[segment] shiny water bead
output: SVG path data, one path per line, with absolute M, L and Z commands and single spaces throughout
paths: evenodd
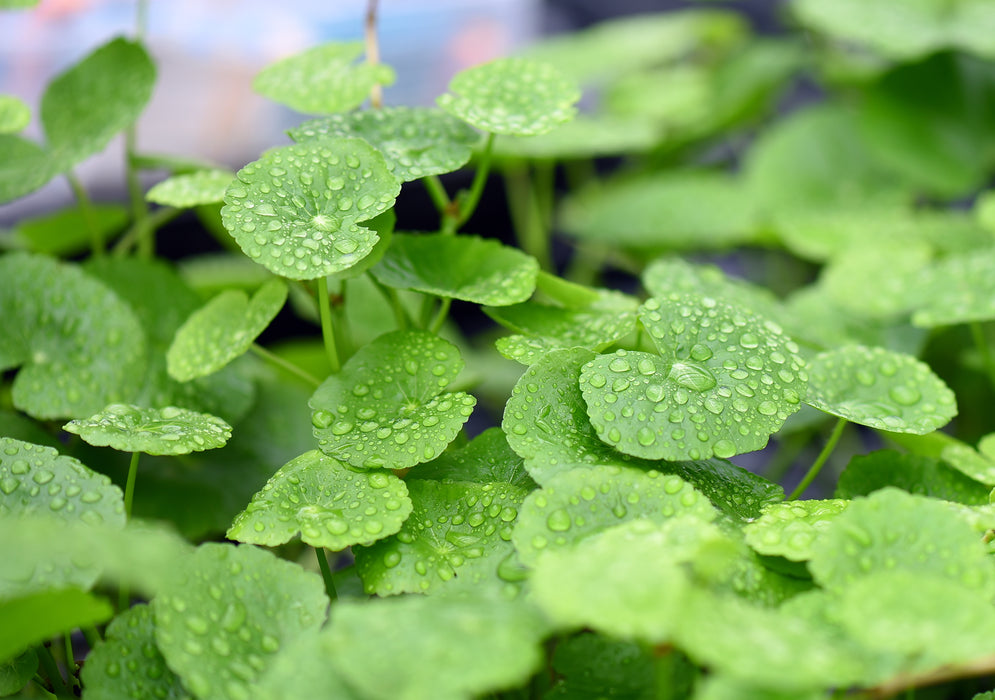
M 477 483 L 508 483 L 531 491 L 536 485 L 524 468 L 524 460 L 512 450 L 502 430 L 496 426 L 487 429 L 461 448 L 448 450 L 434 460 L 419 466 L 417 476 L 422 479 L 469 481 Z
M 212 170 L 201 170 L 191 173 L 172 176 L 150 188 L 146 195 L 148 201 L 162 205 L 180 208 L 186 208 L 222 202 L 227 188 L 235 178 L 234 173 L 224 170 L 210 169 Z
M 856 423 L 891 432 L 925 434 L 944 426 L 957 412 L 955 396 L 942 380 L 925 364 L 911 356 L 877 347 L 851 345 L 819 354 L 810 362 L 809 372 L 811 379 L 805 402 L 823 411 Z
M 839 499 L 795 501 L 765 505 L 761 517 L 743 527 L 747 543 L 760 554 L 771 556 L 779 556 L 795 561 L 806 561 L 812 557 L 812 546 L 819 535 L 827 529 L 837 515 L 845 510 L 850 501 Z
M 108 446 L 127 452 L 140 452 L 153 455 L 176 455 L 218 448 L 226 444 L 231 435 L 231 426 L 218 417 L 181 408 L 169 406 L 160 409 L 146 408 L 125 404 L 111 404 L 102 411 L 86 419 L 74 420 L 63 426 L 64 430 L 79 435 L 91 445 Z

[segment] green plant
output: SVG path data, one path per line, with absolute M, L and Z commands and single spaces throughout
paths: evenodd
M 812 40 L 755 38 L 735 12 L 699 10 L 611 22 L 457 74 L 437 108 L 382 107 L 379 89 L 395 79 L 360 43 L 322 45 L 265 69 L 254 83 L 259 93 L 316 117 L 289 131 L 294 144 L 272 149 L 238 171 L 140 152 L 133 127 L 151 93 L 156 71 L 140 40 L 114 39 L 53 80 L 40 103 L 44 145 L 19 136 L 31 113 L 16 97 L 0 96 L 0 202 L 18 198 L 60 174 L 72 182 L 77 206 L 16 225 L 2 240 L 0 366 L 4 369 L 0 436 L 0 695 L 195 698 L 645 698 L 706 700 L 922 697 L 968 697 L 995 684 L 994 429 L 989 413 L 995 370 L 988 344 L 995 307 L 995 199 L 982 191 L 995 168 L 995 56 L 987 39 L 995 11 L 983 0 L 917 3 L 892 32 L 896 3 L 795 0 L 791 11 Z M 130 206 L 93 204 L 72 169 L 125 131 Z M 196 209 L 225 252 L 171 262 L 155 256 L 159 229 L 186 209 Z M 503 179 L 518 247 L 468 233 L 491 174 Z M 423 186 L 439 213 L 436 232 L 408 232 L 393 210 L 401 189 Z M 818 81 L 825 99 L 785 114 L 775 101 L 797 75 Z M 304 341 L 260 340 L 279 313 L 317 325 Z M 502 330 L 468 337 L 449 316 L 479 306 Z M 478 405 L 501 420 L 469 440 L 464 427 Z M 442 177 L 474 162 L 471 185 L 453 196 Z M 581 84 L 601 87 L 595 111 L 575 116 Z M 172 174 L 145 194 L 137 174 L 162 168 Z M 601 156 L 625 157 L 609 176 L 592 167 Z M 570 256 L 552 246 L 554 222 L 569 236 Z M 728 460 L 764 450 L 752 472 Z M 746 271 L 732 277 L 711 261 Z

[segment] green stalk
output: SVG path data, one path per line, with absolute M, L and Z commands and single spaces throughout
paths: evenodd
M 428 330 L 434 334 L 438 334 L 446 319 L 452 302 L 451 298 L 444 297 L 440 299 L 440 304 L 438 310 L 434 319 L 430 325 Z
M 79 205 L 85 224 L 90 235 L 91 255 L 96 258 L 102 257 L 104 253 L 103 245 L 98 228 L 92 202 L 81 182 L 75 174 L 69 171 L 65 175 Z
M 982 325 L 977 321 L 971 321 L 969 325 L 974 343 L 982 359 L 983 364 L 991 384 L 995 387 L 995 362 Z
M 121 257 L 128 253 L 135 245 L 147 237 L 146 230 L 150 229 L 154 232 L 170 221 L 176 218 L 184 211 L 180 208 L 162 207 L 151 213 L 141 221 L 133 223 L 113 248 L 114 256 Z
M 301 368 L 261 346 L 255 343 L 249 347 L 254 353 L 263 359 L 301 379 L 307 383 L 315 387 L 321 384 L 321 381 Z
M 81 628 L 85 638 L 88 644 L 91 649 L 104 639 L 96 627 Z
M 396 290 L 387 286 L 382 284 L 373 274 L 367 271 L 367 275 L 373 284 L 389 303 L 394 315 L 398 330 L 405 330 L 414 325 L 402 303 Z
M 64 651 L 66 658 L 66 663 L 67 673 L 74 685 L 78 682 L 75 676 L 77 669 L 70 631 L 63 634 L 64 640 Z
M 422 178 L 423 183 L 438 212 L 442 215 L 446 215 L 449 211 L 451 207 L 451 201 L 440 179 L 437 176 L 433 175 Z
M 49 691 L 45 686 L 46 680 L 38 674 L 35 674 L 31 680 L 36 685 L 38 690 L 42 693 L 44 698 L 56 698 L 59 697 Z
M 347 293 L 348 281 L 343 279 L 340 283 L 338 295 L 339 302 L 331 309 L 336 331 L 336 339 L 339 344 L 337 348 L 340 354 L 340 360 L 345 361 L 355 352 L 352 341 L 352 336 L 349 319 L 346 313 Z
M 492 150 L 495 137 L 494 133 L 489 133 L 487 139 L 484 150 L 481 155 L 471 187 L 466 197 L 460 204 L 459 213 L 456 226 L 462 225 L 471 217 L 478 204 L 490 170 Z
M 817 458 L 796 488 L 791 493 L 786 500 L 795 500 L 802 494 L 817 476 L 838 442 L 848 422 L 845 418 L 839 418 L 828 440 Z
M 58 689 L 58 684 L 62 684 L 63 688 L 68 688 L 68 685 L 61 672 L 48 646 L 44 644 L 40 644 L 36 649 L 37 655 L 41 665 L 44 670 L 50 684 L 57 696 L 61 695 Z
M 552 267 L 549 245 L 549 237 L 538 195 L 527 165 L 523 164 L 515 167 L 506 169 L 503 173 L 510 211 L 517 239 L 522 250 L 539 261 L 541 269 L 551 271 Z
M 320 276 L 317 280 L 317 292 L 323 339 L 330 365 L 333 373 L 338 373 L 341 369 L 331 312 L 327 278 Z
M 327 560 L 327 556 L 324 548 L 318 547 L 313 547 L 315 552 L 324 582 L 327 594 L 329 598 L 333 602 L 337 600 L 337 592 L 334 584 L 330 567 Z
M 136 451 L 132 453 L 126 485 L 124 500 L 126 515 L 126 519 L 130 520 L 131 518 L 134 490 L 137 474 L 137 469 L 139 458 L 141 453 Z
M 654 659 L 655 685 L 656 690 L 654 696 L 658 700 L 674 700 L 676 687 L 675 669 L 676 661 L 673 650 L 662 651 L 654 648 L 652 652 Z

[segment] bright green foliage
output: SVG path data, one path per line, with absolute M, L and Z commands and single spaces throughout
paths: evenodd
M 899 570 L 948 578 L 975 591 L 982 596 L 991 596 L 995 588 L 995 570 L 983 544 L 970 525 L 943 502 L 909 494 L 894 488 L 885 488 L 867 497 L 855 499 L 813 545 L 813 556 L 809 566 L 817 582 L 832 591 L 841 591 L 858 579 L 881 570 Z
M 666 298 L 651 298 L 641 307 L 640 320 L 662 355 L 623 351 L 595 358 L 581 369 L 580 385 L 592 424 L 602 440 L 625 453 L 648 459 L 704 459 L 714 455 L 724 458 L 762 448 L 789 415 L 797 410 L 808 380 L 796 345 L 784 336 L 777 325 L 714 298 L 673 295 Z
M 444 391 L 464 366 L 458 350 L 445 340 L 422 331 L 398 331 L 381 336 L 358 351 L 345 365 L 340 373 L 327 378 L 309 400 L 315 437 L 324 453 L 358 467 L 401 469 L 434 459 L 455 437 L 472 412 L 476 399 L 465 393 Z
M 499 562 L 510 554 L 512 528 L 527 491 L 507 483 L 482 484 L 414 479 L 406 482 L 414 509 L 397 534 L 365 548 L 354 550 L 357 568 L 367 594 L 392 595 L 407 592 L 432 592 L 444 587 L 453 578 L 477 582 L 495 578 Z
M 982 249 L 958 255 L 949 256 L 926 270 L 919 283 L 921 304 L 911 319 L 916 326 L 931 327 L 991 319 L 995 317 L 995 274 L 995 249 Z
M 0 9 L 5 10 L 11 9 L 10 10 L 27 8 L 32 7 L 38 4 L 39 0 L 0 0 Z
M 558 643 L 553 654 L 552 665 L 560 679 L 550 692 L 544 696 L 550 700 L 594 700 L 608 696 L 636 700 L 648 700 L 653 697 L 653 659 L 639 644 L 594 634 L 582 634 L 565 639 Z
M 276 274 L 293 279 L 314 279 L 347 269 L 369 254 L 377 240 L 377 234 L 358 223 L 372 219 L 392 206 L 400 188 L 380 153 L 360 139 L 324 139 L 270 150 L 259 159 L 243 167 L 227 190 L 221 214 L 224 224 L 246 255 Z
M 496 134 L 527 136 L 543 134 L 572 119 L 576 112 L 574 105 L 580 98 L 580 89 L 576 84 L 551 65 L 520 58 L 503 58 L 466 69 L 455 76 L 449 85 L 450 92 L 439 97 L 436 101 L 442 109 L 479 129 Z
M 397 532 L 413 508 L 405 484 L 395 476 L 384 471 L 363 472 L 351 469 L 314 449 L 284 465 L 253 498 L 246 509 L 236 517 L 227 534 L 228 539 L 269 546 L 287 543 L 300 532 L 304 543 L 338 552 L 355 544 L 367 545 Z
M 329 635 L 318 631 L 309 631 L 298 636 L 283 647 L 259 681 L 253 685 L 252 696 L 261 700 L 282 700 L 289 697 L 298 698 L 314 697 L 341 700 L 364 700 L 363 696 L 350 688 L 338 673 L 328 663 L 334 652 L 330 649 Z M 336 584 L 341 598 L 342 589 Z
M 783 557 L 793 561 L 805 561 L 811 558 L 813 543 L 848 505 L 848 501 L 840 499 L 810 500 L 767 504 L 763 509 L 761 518 L 745 525 L 744 532 L 747 543 L 760 554 Z
M 136 605 L 115 618 L 107 628 L 104 640 L 92 649 L 86 660 L 81 677 L 87 689 L 87 698 L 94 700 L 117 700 L 121 698 L 159 698 L 163 700 L 186 700 L 192 697 L 183 687 L 178 677 L 167 666 L 155 642 L 155 621 L 149 605 Z
M 33 142 L 11 134 L 0 134 L 0 203 L 5 203 L 34 191 L 49 181 L 56 173 L 56 165 L 44 150 Z
M 852 422 L 892 432 L 925 434 L 944 426 L 957 412 L 955 397 L 948 387 L 923 363 L 908 355 L 892 352 L 879 347 L 851 345 L 817 355 L 809 365 L 810 385 L 805 401 L 816 408 Z
M 57 262 L 53 259 L 25 254 L 9 254 L 0 259 L 0 306 L 4 311 L 4 332 L 0 337 L 0 367 L 7 369 L 21 366 L 12 388 L 15 407 L 37 418 L 82 417 L 93 414 L 109 403 L 129 398 L 144 371 L 145 336 L 132 311 L 107 288 L 72 265 Z
M 465 446 L 456 450 L 448 450 L 434 460 L 419 466 L 417 476 L 421 479 L 468 481 L 484 484 L 489 483 L 507 483 L 530 491 L 537 486 L 524 468 L 524 461 L 521 456 L 512 451 L 504 434 L 500 428 L 494 427 L 486 430 Z
M 0 601 L 0 618 L 5 622 L 0 628 L 0 660 L 8 660 L 19 655 L 32 646 L 60 633 L 68 633 L 78 627 L 90 627 L 104 622 L 113 616 L 113 607 L 103 599 L 73 588 L 63 588 Z
M 976 451 L 963 443 L 953 443 L 944 447 L 941 454 L 942 459 L 972 480 L 990 486 L 995 486 L 995 432 L 983 437 L 979 442 Z
M 504 136 L 497 139 L 494 148 L 497 154 L 504 158 L 520 158 L 556 160 L 592 158 L 623 153 L 634 153 L 647 150 L 662 139 L 661 129 L 653 120 L 639 116 L 591 115 L 580 114 L 574 119 L 547 133 L 525 139 L 512 136 Z
M 828 697 L 825 691 L 818 690 L 807 692 L 772 690 L 756 686 L 721 675 L 710 675 L 697 685 L 693 700 L 824 700 Z
M 890 485 L 915 494 L 971 505 L 987 505 L 990 488 L 951 467 L 947 461 L 920 455 L 899 453 L 891 450 L 879 450 L 866 455 L 854 457 L 840 476 L 836 489 L 836 497 L 849 499 L 868 495 L 877 490 Z
M 889 318 L 902 315 L 915 308 L 922 279 L 922 273 L 931 258 L 931 252 L 928 244 L 909 241 L 901 243 L 849 248 L 831 261 L 822 274 L 821 282 L 827 293 L 839 306 L 855 316 L 870 318 Z
M 0 663 L 0 696 L 6 696 L 15 694 L 27 685 L 38 669 L 39 661 L 37 655 L 33 649 L 29 650 L 9 660 Z
M 498 241 L 463 235 L 457 237 L 443 234 L 425 235 L 395 234 L 389 249 L 372 272 L 380 282 L 389 286 L 495 306 L 505 306 L 523 302 L 531 296 L 535 288 L 539 267 L 536 260 L 517 249 L 502 245 Z
M 270 280 L 254 293 L 250 300 L 247 294 L 239 290 L 229 290 L 220 294 L 190 316 L 178 330 L 166 356 L 168 375 L 179 381 L 187 381 L 216 372 L 247 351 L 255 340 L 269 325 L 287 300 L 287 286 L 280 280 Z
M 757 209 L 747 189 L 728 175 L 710 172 L 696 171 L 662 174 L 614 182 L 583 190 L 566 200 L 564 204 L 562 224 L 566 231 L 585 240 L 611 243 L 617 246 L 654 250 L 721 249 L 752 240 L 758 217 Z
M 155 409 L 123 404 L 111 404 L 102 411 L 86 419 L 77 419 L 63 426 L 64 430 L 79 435 L 89 444 L 108 447 L 127 452 L 139 452 L 155 455 L 179 455 L 222 447 L 231 436 L 231 426 L 221 419 L 211 415 L 171 406 Z
M 690 515 L 707 522 L 714 519 L 717 513 L 706 498 L 678 476 L 615 466 L 600 466 L 559 473 L 543 484 L 543 488 L 530 494 L 523 504 L 513 535 L 514 544 L 524 564 L 534 565 L 544 553 L 568 548 L 583 539 L 620 523 L 642 518 L 662 523 L 678 515 Z
M 49 83 L 41 101 L 40 116 L 47 140 L 47 145 L 60 170 L 67 170 L 104 149 L 113 137 L 135 121 L 152 95 L 156 74 L 155 67 L 142 45 L 122 38 L 117 38 L 99 48 Z
M 369 700 L 469 700 L 491 691 L 514 686 L 526 680 L 539 666 L 541 658 L 539 643 L 545 628 L 536 612 L 522 602 L 409 596 L 388 600 L 365 602 L 342 602 L 334 607 L 323 645 L 334 669 Z M 441 668 L 458 669 L 457 673 L 438 673 Z
M 146 199 L 151 202 L 167 206 L 186 208 L 223 201 L 226 190 L 235 176 L 228 170 L 201 170 L 196 172 L 172 176 L 152 187 L 146 194 Z
M 29 124 L 31 117 L 30 107 L 18 98 L 12 95 L 0 94 L 0 134 L 11 134 L 19 132 Z
M 306 122 L 288 132 L 295 141 L 300 142 L 330 137 L 355 137 L 363 139 L 383 154 L 389 168 L 398 180 L 405 182 L 433 175 L 439 175 L 457 170 L 468 162 L 472 154 L 472 148 L 480 139 L 479 134 L 460 120 L 437 109 L 413 107 L 389 107 L 381 109 L 350 112 Z
M 784 491 L 782 487 L 749 471 L 722 459 L 712 459 L 707 461 L 647 463 L 679 476 L 707 496 L 714 505 L 726 514 L 736 519 L 749 520 L 759 517 L 764 504 L 781 502 L 784 498 Z
M 272 64 L 260 72 L 253 81 L 252 87 L 259 94 L 304 113 L 325 114 L 348 111 L 362 105 L 374 84 L 389 85 L 394 82 L 394 72 L 388 65 L 366 63 L 353 64 L 363 51 L 361 42 L 331 42 L 316 46 Z
M 262 550 L 248 545 L 237 547 L 210 543 L 201 546 L 169 584 L 153 601 L 156 642 L 169 667 L 181 678 L 183 685 L 198 697 L 224 698 L 236 700 L 251 696 L 252 684 L 260 677 L 281 647 L 302 633 L 319 628 L 324 619 L 327 602 L 319 577 Z
M 83 251 L 91 245 L 93 234 L 88 227 L 92 222 L 98 239 L 103 241 L 123 229 L 128 221 L 128 210 L 120 205 L 106 204 L 93 204 L 88 218 L 79 207 L 73 207 L 35 218 L 21 221 L 14 231 L 14 240 L 16 245 L 32 252 L 47 255 L 72 255 Z

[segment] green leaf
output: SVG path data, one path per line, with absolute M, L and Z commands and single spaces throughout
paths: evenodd
M 840 308 L 855 316 L 869 318 L 889 318 L 904 315 L 915 307 L 921 289 L 923 273 L 933 254 L 927 244 L 906 240 L 900 243 L 853 246 L 833 258 L 828 266 L 823 269 L 820 282 L 828 294 Z
M 696 691 L 693 700 L 825 700 L 827 694 L 822 690 L 814 690 L 807 692 L 772 690 L 756 686 L 721 675 L 710 675 L 694 687 Z
M 812 558 L 812 544 L 829 526 L 838 514 L 846 509 L 849 501 L 838 499 L 808 500 L 768 504 L 764 506 L 761 517 L 755 521 L 747 523 L 743 530 L 747 544 L 760 554 L 771 556 L 780 556 L 793 561 L 806 561 Z
M 417 477 L 423 479 L 466 481 L 477 483 L 507 483 L 531 491 L 537 486 L 524 468 L 524 460 L 511 449 L 501 428 L 493 427 L 487 429 L 462 448 L 443 452 L 437 459 L 419 466 Z
M 113 616 L 113 607 L 105 600 L 76 589 L 68 588 L 28 595 L 23 597 L 0 601 L 0 618 L 5 622 L 0 628 L 0 660 L 7 660 L 19 655 L 30 647 L 43 642 L 47 639 L 61 633 L 68 633 L 77 627 L 87 628 L 104 622 Z
M 53 157 L 34 142 L 11 134 L 0 134 L 0 203 L 5 203 L 29 193 L 43 186 L 57 174 L 58 166 Z
M 888 486 L 894 486 L 910 493 L 971 505 L 987 505 L 989 501 L 988 495 L 990 488 L 953 468 L 946 461 L 931 457 L 897 452 L 892 450 L 879 450 L 869 454 L 854 456 L 840 476 L 836 488 L 836 497 L 850 499 L 860 496 L 865 496 Z
M 177 331 L 166 355 L 168 374 L 177 381 L 187 381 L 214 373 L 245 353 L 276 316 L 287 300 L 287 286 L 282 280 L 269 280 L 250 299 L 246 293 L 239 290 L 231 290 L 223 292 L 192 314 Z
M 121 205 L 109 204 L 92 204 L 88 216 L 77 206 L 29 219 L 20 220 L 14 230 L 14 240 L 18 246 L 35 253 L 56 256 L 73 255 L 88 250 L 92 243 L 93 235 L 89 227 L 93 226 L 99 239 L 103 242 L 124 229 L 130 217 L 127 209 Z
M 360 349 L 343 367 L 339 374 L 329 376 L 309 400 L 315 435 L 323 452 L 357 467 L 401 469 L 434 459 L 455 437 L 472 412 L 476 399 L 464 392 L 443 392 L 464 366 L 457 348 L 441 338 L 422 331 L 396 331 L 382 336 Z
M 437 109 L 420 107 L 388 107 L 333 115 L 326 118 L 309 121 L 287 132 L 296 143 L 330 137 L 359 137 L 382 153 L 391 171 L 399 181 L 405 182 L 458 170 L 470 160 L 473 146 L 480 140 L 479 134 L 458 119 Z
M 911 356 L 875 347 L 851 345 L 817 355 L 809 365 L 810 383 L 806 403 L 832 415 L 863 425 L 891 432 L 925 434 L 942 427 L 957 413 L 954 394 L 928 366 Z
M 219 252 L 200 255 L 187 258 L 179 262 L 177 271 L 183 280 L 202 300 L 206 301 L 229 289 L 241 289 L 247 292 L 257 289 L 272 278 L 272 274 L 240 253 L 231 253 Z
M 518 601 L 469 600 L 438 597 L 408 596 L 385 600 L 340 602 L 333 608 L 331 624 L 323 636 L 323 656 L 350 685 L 372 700 L 466 700 L 523 684 L 540 665 L 542 658 L 540 643 L 545 627 L 533 609 Z
M 546 553 L 570 548 L 583 539 L 623 522 L 644 518 L 660 524 L 676 516 L 693 516 L 705 522 L 713 520 L 718 513 L 705 497 L 678 476 L 617 466 L 597 466 L 587 469 L 576 469 L 557 474 L 548 480 L 540 490 L 532 492 L 523 502 L 512 538 L 521 559 L 526 565 L 533 565 Z
M 41 99 L 40 116 L 50 150 L 57 160 L 60 171 L 68 170 L 105 148 L 114 136 L 136 121 L 152 94 L 156 76 L 156 69 L 141 43 L 116 37 L 52 80 Z
M 0 368 L 22 367 L 12 385 L 14 406 L 36 418 L 82 417 L 96 412 L 109 403 L 129 399 L 145 369 L 145 336 L 131 309 L 102 284 L 81 272 L 77 267 L 40 256 L 16 253 L 0 257 L 0 308 L 4 309 L 4 333 L 0 340 Z
M 323 114 L 348 111 L 360 106 L 375 85 L 390 85 L 395 81 L 394 71 L 384 64 L 354 63 L 363 51 L 362 42 L 330 42 L 316 46 L 272 64 L 260 72 L 253 81 L 252 87 L 259 94 L 304 113 Z
M 971 252 L 948 256 L 927 269 L 919 280 L 919 307 L 912 316 L 913 325 L 927 328 L 968 322 L 989 320 L 995 317 L 995 249 L 978 249 Z
M 30 107 L 21 100 L 15 96 L 6 94 L 0 94 L 0 134 L 13 134 L 22 130 L 30 123 L 31 115 Z
M 552 666 L 560 679 L 550 692 L 543 696 L 545 700 L 595 700 L 606 697 L 615 697 L 634 700 L 650 700 L 653 696 L 655 675 L 653 658 L 642 646 L 636 643 L 591 633 L 586 633 L 560 640 L 553 653 Z
M 582 94 L 576 84 L 551 65 L 520 58 L 502 58 L 466 69 L 456 75 L 449 84 L 449 92 L 436 99 L 442 109 L 481 130 L 497 134 L 528 136 L 546 133 L 562 123 L 570 121 L 576 114 L 575 104 Z
M 146 194 L 146 200 L 161 205 L 182 208 L 188 208 L 223 201 L 226 190 L 234 178 L 234 174 L 226 170 L 201 170 L 191 173 L 174 175 L 150 188 Z
M 502 136 L 496 139 L 493 148 L 498 157 L 509 159 L 520 158 L 543 160 L 575 160 L 646 152 L 663 140 L 664 132 L 655 120 L 639 115 L 632 116 L 606 115 L 582 115 L 550 132 L 525 139 L 514 136 Z
M 377 234 L 358 224 L 373 218 L 392 207 L 400 187 L 380 153 L 360 139 L 327 139 L 273 149 L 241 169 L 225 194 L 225 205 L 221 212 L 224 225 L 249 257 L 279 275 L 293 279 L 314 279 L 347 269 L 369 254 L 377 240 Z
M 773 323 L 711 297 L 674 296 L 649 299 L 641 309 L 640 319 L 662 355 L 625 351 L 599 356 L 584 366 L 579 381 L 591 422 L 601 440 L 626 453 L 648 459 L 703 459 L 714 455 L 724 458 L 765 447 L 769 438 L 799 406 L 808 380 L 796 345 Z M 637 420 L 615 420 L 632 416 Z
M 7 10 L 14 10 L 27 8 L 36 6 L 40 0 L 0 0 L 0 9 Z
M 154 455 L 179 455 L 222 447 L 231 436 L 231 426 L 221 419 L 211 415 L 171 406 L 158 409 L 121 404 L 111 404 L 100 412 L 86 419 L 74 420 L 62 426 L 64 430 L 79 435 L 89 444 L 99 446 L 109 446 L 120 451 L 144 453 Z
M 397 532 L 410 513 L 412 508 L 406 485 L 397 477 L 384 471 L 364 472 L 355 471 L 314 449 L 298 457 L 283 466 L 252 499 L 247 508 L 236 517 L 226 536 L 230 539 L 259 545 L 274 546 L 288 542 L 300 532 L 304 542 L 317 548 L 323 547 L 332 551 L 340 551 L 352 545 L 367 545 Z
M 356 565 L 366 593 L 384 596 L 408 592 L 435 592 L 454 578 L 475 583 L 496 578 L 499 562 L 512 553 L 511 538 L 512 527 L 526 491 L 507 483 L 484 484 L 414 479 L 406 482 L 414 509 L 397 534 L 355 551 Z
M 743 468 L 721 459 L 712 459 L 705 461 L 697 461 L 670 463 L 658 463 L 656 468 L 675 474 L 691 484 L 696 489 L 704 493 L 715 506 L 734 519 L 749 521 L 760 516 L 761 510 L 766 504 L 784 501 L 784 490 L 780 486 Z
M 584 240 L 610 243 L 617 246 L 644 249 L 690 250 L 721 249 L 753 240 L 758 223 L 758 211 L 750 192 L 728 174 L 702 171 L 684 171 L 610 181 L 586 188 L 565 199 L 562 212 L 562 225 L 564 230 Z
M 344 681 L 342 675 L 329 665 L 328 661 L 333 653 L 328 647 L 328 634 L 321 631 L 308 631 L 296 637 L 283 647 L 259 680 L 253 684 L 252 697 L 261 700 L 281 700 L 285 698 L 303 698 L 307 697 L 330 698 L 337 700 L 366 700 Z M 336 582 L 337 592 L 341 600 L 343 595 L 341 586 Z
M 108 627 L 103 640 L 96 645 L 87 656 L 81 676 L 89 700 L 116 700 L 123 698 L 155 697 L 164 700 L 185 700 L 193 698 L 183 687 L 179 678 L 168 667 L 155 642 L 155 621 L 150 606 L 142 604 L 132 607 L 115 618 Z
M 395 234 L 391 246 L 373 272 L 380 282 L 389 286 L 482 304 L 505 306 L 522 302 L 529 298 L 535 289 L 539 266 L 536 260 L 515 248 L 503 245 L 497 241 L 466 235 L 425 234 L 421 235 Z
M 320 578 L 263 550 L 248 545 L 238 546 L 209 543 L 199 547 L 173 580 L 153 601 L 156 642 L 169 667 L 180 677 L 184 686 L 197 696 L 241 700 L 252 695 L 252 686 L 262 675 L 280 648 L 305 632 L 318 629 L 324 620 L 327 601 Z
M 865 498 L 854 499 L 847 508 L 815 542 L 809 567 L 816 581 L 831 591 L 843 591 L 856 580 L 876 572 L 890 570 L 946 577 L 974 590 L 983 597 L 991 596 L 995 588 L 995 572 L 985 546 L 968 521 L 944 502 L 910 494 L 894 488 L 884 488 Z
M 0 696 L 4 697 L 15 694 L 26 686 L 37 671 L 39 664 L 38 656 L 32 648 L 5 662 L 0 662 Z
M 990 433 L 982 438 L 979 442 L 976 450 L 963 443 L 952 442 L 942 448 L 941 457 L 944 461 L 957 470 L 967 476 L 970 480 L 979 482 L 988 486 L 995 486 L 995 433 Z

